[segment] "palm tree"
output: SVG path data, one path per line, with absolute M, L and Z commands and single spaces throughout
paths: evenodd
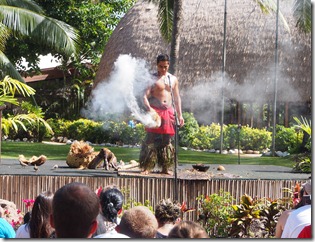
M 45 16 L 41 7 L 31 0 L 0 0 L 0 66 L 1 70 L 0 79 L 7 75 L 24 83 L 24 80 L 14 66 L 6 56 L 4 53 L 5 45 L 8 38 L 11 35 L 19 36 L 19 35 L 32 37 L 31 38 L 35 41 L 42 43 L 58 52 L 68 56 L 75 55 L 79 39 L 75 29 L 69 25 L 61 21 Z
M 176 70 L 177 62 L 179 54 L 180 36 L 180 29 L 182 18 L 182 0 L 148 0 L 148 2 L 152 2 L 158 5 L 158 19 L 160 31 L 163 38 L 169 43 L 171 43 L 170 56 L 170 66 L 169 70 L 171 74 L 176 74 Z
M 183 0 L 178 0 L 174 2 L 173 24 L 172 35 L 171 45 L 170 56 L 170 73 L 175 74 L 176 76 L 178 58 L 179 58 L 180 37 L 180 30 L 182 19 L 182 6 Z

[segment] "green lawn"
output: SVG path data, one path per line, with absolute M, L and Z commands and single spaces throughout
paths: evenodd
M 56 145 L 41 143 L 13 142 L 1 142 L 1 157 L 4 158 L 17 159 L 19 154 L 23 154 L 28 159 L 34 155 L 36 156 L 45 155 L 50 160 L 65 160 L 70 149 L 70 145 Z M 215 164 L 238 164 L 238 155 L 225 155 L 194 151 L 185 150 L 180 148 L 178 151 L 178 162 L 192 164 L 196 163 Z M 240 165 L 246 164 L 275 165 L 289 167 L 293 167 L 295 162 L 290 158 L 276 157 L 248 157 L 240 156 Z M 116 156 L 118 160 L 129 161 L 133 159 L 138 161 L 140 149 L 134 148 L 108 147 Z M 95 145 L 94 150 L 98 151 L 103 147 Z

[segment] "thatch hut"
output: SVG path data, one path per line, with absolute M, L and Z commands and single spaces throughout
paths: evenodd
M 226 58 L 224 79 L 222 74 L 223 64 L 224 1 L 192 0 L 183 0 L 183 20 L 181 28 L 179 57 L 177 71 L 183 103 L 183 111 L 192 111 L 201 123 L 220 122 L 221 98 L 222 89 L 225 97 L 225 123 L 240 123 L 258 127 L 270 125 L 275 81 L 277 79 L 278 122 L 288 126 L 293 116 L 305 115 L 310 118 L 311 88 L 311 35 L 299 32 L 295 25 L 292 13 L 292 1 L 280 0 L 280 10 L 289 25 L 290 33 L 284 26 L 283 22 L 279 20 L 278 42 L 277 51 L 279 64 L 275 65 L 276 41 L 276 14 L 264 14 L 256 2 L 251 0 L 239 0 L 227 1 L 226 28 Z M 169 53 L 170 45 L 163 40 L 160 34 L 157 19 L 157 6 L 144 0 L 139 0 L 122 19 L 114 31 L 105 48 L 94 84 L 95 89 L 98 83 L 105 81 L 111 72 L 115 61 L 120 54 L 130 54 L 134 57 L 145 59 L 151 66 L 155 71 L 156 57 L 159 53 Z

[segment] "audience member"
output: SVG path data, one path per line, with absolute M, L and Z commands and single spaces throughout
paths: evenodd
M 281 238 L 284 228 L 287 219 L 292 212 L 293 211 L 303 206 L 305 202 L 303 198 L 303 196 L 307 195 L 311 195 L 311 183 L 309 182 L 302 184 L 302 187 L 299 192 L 299 198 L 300 200 L 298 204 L 292 209 L 283 211 L 278 220 L 276 227 L 275 237 L 277 238 Z
M 305 205 L 291 212 L 291 213 L 288 217 L 286 222 L 282 233 L 281 238 L 297 238 L 302 230 L 303 230 L 305 226 L 307 226 L 311 224 L 311 204 L 305 204 Z M 309 185 L 304 184 L 303 187 L 305 190 L 309 195 L 303 196 L 303 199 L 310 195 L 311 191 L 306 187 L 310 187 L 310 183 Z
M 35 200 L 31 213 L 29 222 L 20 226 L 16 233 L 16 238 L 49 238 L 51 234 L 52 234 L 54 230 L 50 224 L 50 217 L 52 210 L 52 206 L 53 192 L 47 191 L 38 195 Z
M 106 233 L 106 230 L 104 218 L 100 212 L 97 217 L 97 221 L 98 225 L 97 229 L 93 235 L 92 237 L 93 237 Z
M 52 214 L 50 218 L 51 225 L 55 228 L 56 238 L 91 238 L 97 229 L 98 226 L 97 221 L 97 217 L 99 213 L 100 207 L 99 199 L 94 191 L 92 191 L 86 184 L 75 182 L 67 184 L 57 190 L 54 196 L 52 206 L 53 210 Z
M 126 238 L 126 236 L 117 232 L 115 229 L 118 224 L 119 224 L 120 220 L 117 216 L 122 212 L 122 208 L 124 197 L 120 190 L 117 188 L 106 188 L 101 191 L 99 196 L 101 208 L 101 214 L 103 217 L 103 223 L 105 227 L 105 232 L 94 237 L 95 238 Z
M 31 213 L 32 212 L 27 211 L 29 212 L 26 212 L 23 218 L 23 224 L 25 224 L 29 222 L 30 221 Z
M 159 204 L 156 205 L 155 212 L 155 216 L 158 222 L 158 228 L 156 236 L 156 238 L 167 238 L 168 234 L 170 231 L 174 226 L 176 222 L 180 222 L 181 205 L 178 202 L 174 201 L 174 202 L 170 199 L 162 199 Z
M 15 232 L 12 226 L 7 220 L 2 217 L 4 212 L 2 207 L 0 205 L 0 238 L 15 238 Z
M 130 237 L 131 238 L 155 238 L 156 233 L 158 228 L 158 223 L 153 213 L 148 207 L 142 206 L 136 206 L 134 207 L 129 209 L 125 211 L 124 212 L 119 225 L 117 225 L 116 229 L 117 231 Z
M 209 236 L 203 227 L 199 224 L 195 222 L 191 221 L 181 221 L 172 228 L 168 235 L 168 238 L 209 238 Z

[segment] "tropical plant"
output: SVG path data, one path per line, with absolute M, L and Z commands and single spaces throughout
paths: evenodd
M 198 220 L 206 230 L 210 237 L 226 237 L 229 235 L 228 232 L 230 228 L 230 224 L 229 217 L 233 210 L 231 206 L 233 202 L 234 198 L 230 194 L 229 192 L 225 192 L 221 189 L 218 194 L 215 193 L 208 196 L 201 195 L 196 198 L 198 202 L 198 212 L 199 216 Z
M 250 196 L 246 194 L 241 197 L 241 203 L 238 205 L 232 205 L 234 212 L 231 214 L 230 219 L 232 227 L 230 232 L 230 236 L 234 237 L 239 238 L 249 237 L 251 232 L 252 224 L 254 220 L 259 221 L 260 211 L 256 208 L 253 200 L 251 196 Z M 255 223 L 255 227 L 257 228 L 261 227 L 261 224 Z
M 62 64 L 57 68 L 63 72 L 63 79 L 49 83 L 35 82 L 29 84 L 37 90 L 35 98 L 38 103 L 44 110 L 47 118 L 51 118 L 58 117 L 73 120 L 82 117 L 80 111 L 90 94 L 100 59 L 104 50 L 105 45 L 121 18 L 130 7 L 134 4 L 135 0 L 118 0 L 120 1 L 105 0 L 33 0 L 45 10 L 45 15 L 71 25 L 77 32 L 80 37 L 80 44 L 76 53 L 69 58 L 62 53 L 56 51 L 51 49 L 50 50 L 41 45 L 35 44 L 28 38 L 9 41 L 6 47 L 8 54 L 13 61 L 19 63 L 22 55 L 27 60 L 29 69 L 21 65 L 18 66 L 27 75 L 33 75 L 40 72 L 38 65 L 38 53 L 43 55 L 50 53 Z M 68 75 L 70 70 L 71 76 Z
M 53 135 L 53 131 L 49 124 L 44 118 L 44 114 L 39 106 L 35 106 L 28 102 L 21 102 L 21 109 L 19 113 L 13 115 L 9 114 L 2 118 L 2 127 L 4 135 L 9 136 L 14 139 L 16 135 L 18 139 L 21 136 L 26 138 L 32 139 L 36 141 L 41 142 L 47 134 Z
M 16 80 L 8 76 L 5 76 L 0 82 L 0 105 L 4 105 L 6 103 L 10 103 L 16 105 L 18 105 L 18 101 L 16 97 L 14 95 L 19 94 L 23 96 L 30 96 L 35 94 L 35 90 L 27 85 Z
M 61 21 L 45 16 L 42 9 L 32 0 L 21 0 L 17 1 L 11 0 L 5 0 L 0 2 L 0 37 L 1 41 L 0 50 L 0 66 L 2 71 L 1 73 L 2 77 L 8 75 L 24 83 L 24 81 L 20 74 L 4 53 L 6 42 L 11 34 L 17 38 L 23 36 L 27 36 L 31 37 L 33 41 L 43 43 L 49 48 L 55 49 L 58 52 L 65 54 L 66 56 L 70 56 L 76 53 L 79 39 L 75 29 L 69 25 Z
M 25 111 L 25 113 L 20 113 L 8 114 L 1 118 L 1 122 L 2 128 L 4 135 L 9 135 L 10 131 L 18 132 L 21 127 L 24 131 L 29 130 L 29 131 L 34 130 L 33 131 L 39 140 L 39 130 L 41 123 L 44 127 L 44 132 L 54 133 L 49 125 L 44 119 L 44 115 L 41 111 L 41 109 L 25 102 L 20 103 L 15 95 L 30 96 L 35 94 L 35 90 L 27 85 L 17 80 L 13 79 L 8 76 L 4 76 L 6 77 L 0 81 L 0 105 L 5 105 L 6 103 L 10 103 L 17 106 L 21 106 Z M 28 126 L 34 125 L 33 130 Z
M 267 199 L 269 198 L 253 199 L 250 195 L 245 194 L 241 197 L 241 201 L 239 205 L 232 205 L 233 210 L 235 210 L 231 214 L 229 219 L 231 223 L 230 236 L 238 238 L 269 238 L 274 236 L 276 224 L 277 224 L 278 218 L 285 209 L 283 202 L 279 199 L 273 200 Z
M 311 125 L 311 121 L 308 121 L 307 119 L 302 116 L 301 117 L 301 121 L 299 118 L 295 117 L 293 117 L 293 118 L 302 130 L 306 132 L 310 137 L 312 132 Z
M 162 36 L 166 41 L 171 43 L 170 54 L 170 65 L 169 72 L 176 75 L 177 67 L 177 62 L 179 55 L 180 33 L 180 28 L 182 20 L 182 10 L 183 0 L 149 0 L 147 1 L 152 2 L 158 5 L 158 20 L 160 31 Z
M 312 163 L 310 157 L 303 156 L 299 158 L 298 157 L 296 163 L 293 167 L 293 171 L 295 172 L 310 173 L 311 173 L 312 169 Z
M 296 25 L 297 25 L 299 29 L 305 33 L 307 33 L 311 32 L 312 28 L 312 5 L 311 0 L 306 0 L 302 1 L 298 0 L 295 0 L 293 10 L 293 16 L 295 17 L 296 21 Z

